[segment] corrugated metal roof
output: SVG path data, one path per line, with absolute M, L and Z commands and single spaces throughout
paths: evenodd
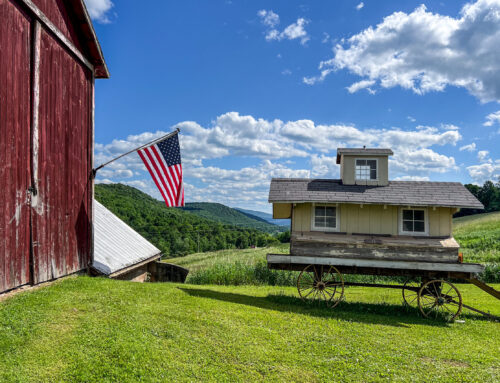
M 280 202 L 315 202 L 338 203 L 374 204 L 426 206 L 435 206 L 482 209 L 483 205 L 460 183 L 452 182 L 396 181 L 390 181 L 387 186 L 344 185 L 341 180 L 327 179 L 275 179 L 271 181 L 269 197 L 269 202 L 273 203 Z
M 94 200 L 94 204 L 95 208 L 94 213 L 94 258 L 93 267 L 101 273 L 108 275 L 129 267 L 155 256 L 159 256 L 161 251 L 126 224 L 101 204 Z

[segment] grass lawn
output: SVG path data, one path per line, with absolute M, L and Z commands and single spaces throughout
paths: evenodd
M 332 309 L 304 304 L 296 298 L 295 289 L 286 287 L 248 286 L 230 287 L 171 284 L 133 283 L 85 276 L 69 278 L 38 290 L 21 293 L 0 303 L 0 382 L 106 381 L 121 382 L 150 381 L 304 381 L 401 381 L 444 382 L 459 381 L 496 382 L 500 381 L 500 325 L 470 313 L 463 314 L 464 323 L 453 323 L 424 319 L 414 310 L 401 306 L 400 291 L 351 287 L 346 290 L 346 301 Z M 500 314 L 500 303 L 472 285 L 459 285 L 467 303 Z

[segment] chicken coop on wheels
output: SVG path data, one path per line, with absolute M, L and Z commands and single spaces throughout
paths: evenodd
M 452 215 L 463 208 L 483 209 L 482 204 L 459 182 L 389 181 L 388 158 L 393 153 L 391 149 L 338 148 L 336 161 L 340 166 L 340 179 L 271 179 L 269 202 L 273 204 L 273 219 L 291 218 L 290 254 L 267 254 L 268 268 L 300 271 L 297 282 L 298 293 L 302 299 L 324 301 L 333 308 L 344 298 L 344 287 L 350 285 L 401 289 L 405 304 L 417 306 L 424 316 L 443 315 L 451 321 L 459 315 L 463 307 L 488 315 L 481 311 L 464 304 L 458 288 L 450 281 L 460 279 L 469 281 L 500 300 L 500 293 L 475 278 L 485 268 L 479 264 L 463 263 L 458 242 L 452 237 Z M 345 282 L 342 274 L 353 274 L 407 277 L 407 282 L 402 285 Z

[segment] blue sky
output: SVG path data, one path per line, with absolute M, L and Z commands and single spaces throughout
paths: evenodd
M 101 162 L 180 126 L 187 201 L 213 201 L 232 206 L 268 211 L 267 196 L 270 177 L 301 177 L 338 178 L 339 170 L 335 162 L 336 147 L 391 147 L 395 153 L 390 162 L 390 178 L 407 180 L 456 181 L 481 184 L 488 179 L 498 180 L 500 173 L 500 0 L 480 0 L 475 2 L 327 1 L 161 1 L 139 2 L 100 0 L 86 0 L 111 73 L 111 79 L 96 81 L 96 163 Z M 98 183 L 120 182 L 134 186 L 156 197 L 160 196 L 137 155 L 133 154 L 98 172 Z

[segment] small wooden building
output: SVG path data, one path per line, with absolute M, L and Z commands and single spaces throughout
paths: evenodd
M 383 259 L 411 261 L 458 263 L 459 246 L 452 235 L 452 216 L 461 208 L 483 209 L 482 204 L 460 183 L 448 182 L 389 181 L 388 157 L 394 153 L 389 149 L 339 148 L 337 152 L 337 162 L 340 166 L 341 179 L 272 179 L 270 189 L 269 200 L 273 205 L 273 218 L 291 218 L 291 242 L 290 255 L 344 258 Z
M 26 284 L 36 284 L 86 269 L 92 258 L 92 217 L 93 183 L 91 175 L 93 166 L 94 102 L 94 79 L 110 77 L 95 33 L 83 0 L 0 0 L 0 188 L 2 195 L 0 202 L 0 292 Z

